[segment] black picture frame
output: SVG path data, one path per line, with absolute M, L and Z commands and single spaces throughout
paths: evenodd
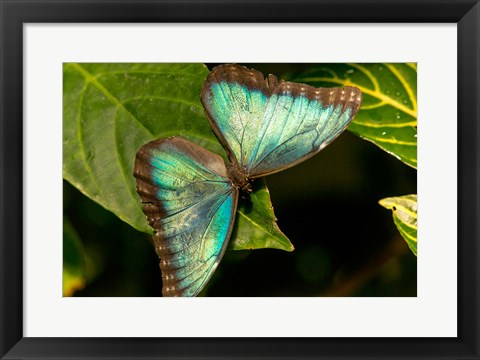
M 479 0 L 368 0 L 301 0 L 297 1 L 265 0 L 255 1 L 197 0 L 170 1 L 138 0 L 111 1 L 101 0 L 35 0 L 0 0 L 1 24 L 1 46 L 0 197 L 1 201 L 0 214 L 0 355 L 2 359 L 72 358 L 79 359 L 128 358 L 143 359 L 166 358 L 293 358 L 331 358 L 436 359 L 479 359 L 479 302 L 479 218 L 479 152 L 480 12 Z M 458 336 L 453 338 L 27 338 L 23 336 L 23 116 L 23 23 L 92 23 L 105 23 L 172 22 L 287 22 L 424 23 L 457 23 L 458 34 Z

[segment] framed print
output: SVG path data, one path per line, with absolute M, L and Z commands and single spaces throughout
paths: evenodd
M 363 2 L 186 2 L 45 1 L 27 2 L 2 0 L 1 140 L 1 358 L 290 358 L 478 358 L 478 214 L 479 28 L 480 6 L 477 1 Z

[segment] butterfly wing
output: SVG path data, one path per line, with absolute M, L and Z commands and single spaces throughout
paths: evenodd
M 150 142 L 142 147 L 137 154 L 134 173 L 137 183 L 137 190 L 144 205 L 144 211 L 150 224 L 154 230 L 154 239 L 156 250 L 160 258 L 163 286 L 163 296 L 194 296 L 198 294 L 213 274 L 226 249 L 233 226 L 238 194 L 228 178 L 224 161 L 221 157 L 179 137 L 174 137 Z
M 313 156 L 334 140 L 344 130 L 354 117 L 361 105 L 362 95 L 357 87 L 333 88 L 315 88 L 308 85 L 281 81 L 280 84 L 272 74 L 266 80 L 262 73 L 237 65 L 222 65 L 214 68 L 205 81 L 201 97 L 211 123 L 217 136 L 229 150 L 231 159 L 252 178 L 271 174 L 292 166 Z
M 209 74 L 204 84 L 201 95 L 201 99 L 215 133 L 229 153 L 230 159 L 233 163 L 245 164 L 252 147 L 258 136 L 260 122 L 265 112 L 269 95 L 271 91 L 269 83 L 260 72 L 232 64 L 233 65 L 221 65 L 214 68 Z M 276 78 L 270 78 L 275 82 Z

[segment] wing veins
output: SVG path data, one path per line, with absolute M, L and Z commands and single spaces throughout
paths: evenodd
M 169 214 L 161 220 L 166 220 L 178 214 L 191 208 L 192 207 L 200 205 L 212 199 L 213 195 L 215 195 L 215 197 L 220 196 L 218 197 L 223 196 L 227 194 L 227 193 L 231 191 L 231 189 L 226 189 L 228 190 L 221 192 L 223 191 L 214 192 L 211 196 L 204 198 L 197 202 L 192 204 L 190 204 L 186 207 L 185 208 L 170 214 Z M 177 221 L 174 219 L 164 223 L 168 224 L 173 221 Z M 170 238 L 172 237 L 167 237 Z
M 245 129 L 244 123 L 244 119 L 243 119 L 239 110 L 238 109 L 238 105 L 236 99 L 233 95 L 230 85 L 228 85 L 228 88 L 230 92 L 230 94 L 233 100 L 234 106 L 243 129 Z M 243 164 L 242 160 L 243 148 L 243 137 L 244 131 L 243 131 L 241 140 L 239 140 L 240 152 L 240 159 L 242 166 Z M 237 139 L 238 141 L 238 136 Z
M 166 198 L 160 198 L 157 200 L 164 202 L 168 202 L 184 200 L 192 197 L 187 195 L 186 197 L 182 197 Z M 165 188 L 161 188 L 159 189 L 164 190 L 167 192 L 171 192 L 172 193 L 176 191 L 174 190 L 173 190 Z M 177 188 L 180 190 L 192 185 L 196 183 L 194 183 L 190 182 L 189 184 L 181 188 Z M 221 181 L 217 181 L 214 183 L 218 183 L 227 184 L 226 182 Z M 199 181 L 202 183 L 208 183 L 211 181 Z
M 269 117 L 268 123 L 265 127 L 265 129 L 262 134 L 260 139 L 261 140 L 257 142 L 255 149 L 255 156 L 257 155 L 259 147 L 260 147 L 261 143 L 262 143 L 266 133 L 271 124 L 271 120 L 273 117 L 274 110 L 271 113 L 270 119 Z M 279 96 L 277 94 L 276 99 L 275 108 L 277 107 L 278 101 Z M 265 108 L 266 110 L 268 107 L 268 103 Z M 255 165 L 254 169 L 256 167 Z
M 310 130 L 305 130 L 299 133 L 296 133 L 271 150 L 266 154 L 262 157 L 262 159 L 258 161 L 258 162 L 252 169 L 252 170 L 259 166 L 271 153 L 280 148 L 288 142 L 290 141 L 297 136 L 313 131 L 315 129 L 308 129 Z
M 218 79 L 218 77 L 216 73 L 215 75 L 216 83 L 219 84 L 222 94 L 225 100 L 228 100 L 228 98 L 225 93 L 225 91 L 222 85 L 220 85 L 221 83 Z M 235 132 L 236 131 L 231 131 L 231 132 L 235 138 L 240 147 L 240 151 L 242 148 L 242 146 L 240 141 Z M 231 96 L 232 94 L 230 87 L 228 86 Z M 236 102 L 235 105 L 235 109 L 237 112 L 238 114 L 238 110 L 236 107 Z M 218 106 L 218 100 L 215 100 L 217 103 Z M 240 119 L 239 113 L 238 116 Z M 240 153 L 241 155 L 241 150 Z M 212 94 L 213 96 L 213 93 Z M 228 101 L 227 102 L 228 104 Z M 227 142 L 228 144 L 228 141 Z
M 201 261 L 197 256 L 196 262 L 201 264 L 199 266 L 191 270 L 187 275 L 180 279 L 178 279 L 174 276 L 175 289 L 182 292 L 191 287 L 195 284 L 200 280 L 204 282 L 211 276 L 210 271 L 216 262 L 214 262 L 210 265 L 206 265 L 212 257 L 218 254 L 213 253 L 205 261 Z M 215 209 L 210 211 L 209 215 L 213 212 L 213 215 L 209 216 L 209 221 L 206 225 L 202 235 L 199 240 L 189 244 L 187 248 L 191 248 L 192 244 L 203 243 L 204 241 L 205 235 L 209 228 L 215 216 L 220 208 L 225 202 L 229 198 L 230 194 L 219 201 L 218 200 Z M 180 281 L 184 280 L 195 275 L 198 270 L 206 266 L 207 267 L 196 279 L 184 287 L 177 287 Z M 178 268 L 170 269 L 165 269 L 169 272 L 173 272 L 175 273 L 179 270 L 188 267 L 188 264 Z M 227 240 L 226 238 L 222 240 L 224 242 L 219 252 L 219 254 L 226 245 L 225 241 Z M 202 245 L 198 250 L 198 256 L 200 256 L 202 252 Z M 181 258 L 174 261 L 173 263 L 178 262 L 185 258 Z M 170 253 L 164 257 L 168 258 L 170 254 Z M 197 289 L 201 290 L 202 286 Z M 198 223 L 195 227 L 199 225 Z
M 202 244 L 206 233 L 212 222 L 214 217 L 218 211 L 220 207 L 224 204 L 227 199 L 228 199 L 229 195 L 224 197 L 219 205 L 218 205 L 213 213 L 212 217 L 211 215 L 209 221 L 202 235 Z M 201 252 L 203 245 L 200 249 L 199 256 L 202 251 Z M 224 245 L 223 243 L 222 248 Z M 224 242 L 226 240 L 225 238 Z M 208 259 L 205 261 L 206 262 Z
M 200 269 L 205 266 L 205 264 L 201 264 L 195 268 L 189 272 L 189 273 L 182 277 L 178 277 L 178 278 L 174 276 L 174 279 L 177 284 L 181 282 L 182 281 L 187 279 L 193 275 Z M 176 287 L 177 290 L 183 290 L 187 289 L 197 282 L 198 280 L 202 278 L 203 272 L 201 275 L 197 277 L 194 281 L 188 284 L 184 287 Z M 173 271 L 179 270 L 188 267 L 186 266 L 172 270 Z M 210 269 L 212 265 L 209 265 L 207 270 L 209 270 Z
M 294 99 L 289 109 L 288 113 L 286 117 L 286 119 L 283 125 L 280 133 L 279 134 L 278 139 L 280 140 L 285 130 L 286 126 L 286 125 L 289 121 L 289 117 L 290 117 L 293 107 L 293 103 L 295 99 L 296 98 L 292 98 Z
M 205 174 L 199 173 L 197 170 L 186 163 L 185 162 L 181 162 L 184 167 L 188 168 L 192 172 L 196 174 L 202 178 L 206 180 L 210 180 L 209 179 Z M 178 166 L 176 166 L 161 158 L 158 158 L 157 161 L 164 163 L 175 169 Z M 153 165 L 152 166 L 152 167 L 158 170 L 166 172 L 165 171 L 165 170 L 159 168 Z M 202 166 L 203 170 L 204 169 L 206 168 L 202 165 L 204 164 L 197 163 Z
M 181 176 L 172 174 L 172 173 L 162 169 L 156 168 L 156 172 L 162 173 L 162 177 L 163 176 L 167 177 L 173 180 L 181 180 L 189 184 L 179 187 L 175 187 L 175 190 L 180 190 L 197 183 L 226 183 L 226 181 L 216 180 L 211 180 L 205 177 L 202 178 L 205 180 L 193 180 L 187 179 Z M 156 185 L 161 189 L 171 189 L 169 188 L 160 186 Z M 156 183 L 152 181 L 155 185 Z M 169 190 L 172 191 L 174 190 Z
M 344 114 L 348 106 L 348 104 L 349 103 L 345 102 L 342 107 L 340 113 L 335 122 L 335 124 L 333 127 L 334 130 L 337 126 L 341 118 Z M 325 139 L 324 143 L 328 144 L 332 141 L 330 139 L 332 134 L 335 139 L 336 134 L 338 134 L 338 128 L 336 131 L 332 131 L 332 132 L 329 137 Z M 322 134 L 325 129 L 326 125 L 328 121 L 327 121 L 323 129 L 322 130 Z M 330 120 L 331 116 L 331 114 L 329 117 Z M 320 137 L 320 132 L 319 135 Z
M 245 161 L 243 161 L 247 159 L 247 155 L 246 153 L 244 158 L 243 149 L 243 142 L 247 124 L 244 126 L 243 127 L 241 139 L 241 144 L 240 151 L 241 151 L 240 155 L 241 159 L 240 162 L 243 167 Z M 250 107 L 252 103 L 251 95 L 251 91 L 247 91 L 249 102 L 247 99 L 248 111 L 250 114 L 251 115 L 250 111 Z M 246 122 L 249 123 L 250 117 L 249 120 Z

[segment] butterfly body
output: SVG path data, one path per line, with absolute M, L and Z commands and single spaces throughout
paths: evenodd
M 245 168 L 241 168 L 236 164 L 229 163 L 226 165 L 227 169 L 227 173 L 229 178 L 234 186 L 238 189 L 245 193 L 249 193 L 252 191 L 251 180 Z
M 160 260 L 164 296 L 196 296 L 212 276 L 226 249 L 233 227 L 239 194 L 247 194 L 252 191 L 251 180 L 286 169 L 313 156 L 334 140 L 346 127 L 353 118 L 361 104 L 361 93 L 356 87 L 336 88 L 315 88 L 307 85 L 280 81 L 272 74 L 265 78 L 262 73 L 237 65 L 222 65 L 213 69 L 206 79 L 201 95 L 201 99 L 213 130 L 227 152 L 230 162 L 226 164 L 220 156 L 179 137 L 157 140 L 144 145 L 137 154 L 134 174 L 137 180 L 137 190 L 144 204 L 144 211 L 150 224 L 154 230 L 154 241 Z

